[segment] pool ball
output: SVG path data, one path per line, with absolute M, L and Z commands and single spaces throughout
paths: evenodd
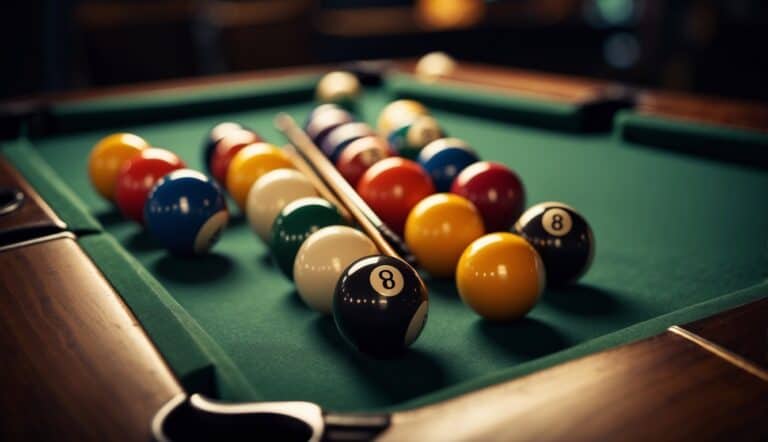
M 223 185 L 226 181 L 227 172 L 233 157 L 241 150 L 248 145 L 262 141 L 262 138 L 254 132 L 246 129 L 238 129 L 229 132 L 217 142 L 210 159 L 210 168 L 211 174 L 218 183 Z
M 427 320 L 429 305 L 427 290 L 423 282 L 412 267 L 398 258 L 380 255 L 359 259 L 346 268 L 340 278 L 333 297 L 333 317 L 339 331 L 347 341 L 361 352 L 377 357 L 389 357 L 401 352 L 415 341 L 421 333 Z
M 305 127 L 306 133 L 317 146 L 321 146 L 328 134 L 334 129 L 344 124 L 350 123 L 355 121 L 354 117 L 347 111 L 332 104 L 325 104 L 317 107 L 312 112 Z
M 335 71 L 326 74 L 321 78 L 316 87 L 315 96 L 317 101 L 323 103 L 334 103 L 344 107 L 353 107 L 361 92 L 361 86 L 359 80 L 354 74 L 343 71 Z
M 307 197 L 293 201 L 285 206 L 274 221 L 271 231 L 270 248 L 273 257 L 279 268 L 288 278 L 293 279 L 294 262 L 299 249 L 305 240 L 312 234 L 321 228 L 336 225 L 347 225 L 346 221 L 335 206 L 329 202 L 319 197 Z
M 114 201 L 115 189 L 119 172 L 125 162 L 135 156 L 143 150 L 149 147 L 148 143 L 137 135 L 126 133 L 116 133 L 103 138 L 95 145 L 90 153 L 88 167 L 89 177 L 93 186 L 102 197 L 110 201 Z
M 397 234 L 402 235 L 405 227 L 406 219 L 412 208 L 421 200 L 434 193 L 434 187 L 428 174 L 416 163 L 410 160 L 397 157 L 390 157 L 382 160 L 370 167 L 363 175 L 357 185 L 357 191 L 360 196 L 381 219 L 385 224 Z
M 370 239 L 358 230 L 345 226 L 330 226 L 322 228 L 309 236 L 300 247 L 295 258 L 293 274 L 297 291 L 302 300 L 312 309 L 321 313 L 327 314 L 331 313 L 335 287 L 343 270 L 357 259 L 379 253 L 378 249 Z
M 434 141 L 445 136 L 445 133 L 434 118 L 428 115 L 423 115 L 415 118 L 415 120 L 411 123 L 396 129 L 389 134 L 387 138 L 392 148 L 396 150 L 399 155 L 409 159 L 416 160 L 422 148 Z
M 294 166 L 289 156 L 279 148 L 267 143 L 260 142 L 247 146 L 238 152 L 232 159 L 226 175 L 226 187 L 229 193 L 240 208 L 244 210 L 248 193 L 258 178 L 270 171 L 282 168 L 292 169 Z
M 420 266 L 434 277 L 449 277 L 453 275 L 460 257 L 468 245 L 485 233 L 482 218 L 473 204 L 464 198 L 457 195 L 446 193 L 439 193 L 427 197 L 418 203 L 411 211 L 407 218 L 405 232 L 405 240 L 408 247 L 415 256 Z
M 246 214 L 250 225 L 254 231 L 265 243 L 269 242 L 271 230 L 274 220 L 283 208 L 289 203 L 300 198 L 308 197 L 317 195 L 315 188 L 308 178 L 298 171 L 291 169 L 276 169 L 265 174 L 254 183 L 248 194 L 246 204 Z
M 524 207 L 526 198 L 524 187 L 518 175 L 503 164 L 493 162 L 481 161 L 468 166 L 453 181 L 451 192 L 462 196 L 468 199 L 477 207 L 483 218 L 487 232 L 508 231 L 520 215 Z
M 401 99 L 390 103 L 380 112 L 377 122 L 377 129 L 381 135 L 386 136 L 396 129 L 412 123 L 418 116 L 430 114 L 428 109 L 422 104 L 415 100 Z
M 545 202 L 533 206 L 524 212 L 515 225 L 515 230 L 533 245 L 540 254 L 546 268 L 548 285 L 561 285 L 575 282 L 587 271 L 591 264 L 594 255 L 595 245 L 592 230 L 583 216 L 570 206 L 557 202 Z
M 417 76 L 421 81 L 431 82 L 435 81 L 441 77 L 447 76 L 456 70 L 457 63 L 454 58 L 444 52 L 437 51 L 426 54 L 418 60 L 415 70 Z
M 206 135 L 203 141 L 203 163 L 210 174 L 211 170 L 211 164 L 210 163 L 211 157 L 218 141 L 231 131 L 242 129 L 246 129 L 239 123 L 235 122 L 221 122 L 214 126 L 210 130 Z
M 377 162 L 385 158 L 396 155 L 385 140 L 379 136 L 371 135 L 352 141 L 342 152 L 336 162 L 336 167 L 341 175 L 345 178 L 350 185 L 356 186 L 360 178 L 367 169 Z
M 460 257 L 456 271 L 456 284 L 461 300 L 478 314 L 486 319 L 500 321 L 520 319 L 534 307 L 545 287 L 545 267 L 537 251 L 523 238 L 512 233 L 498 232 L 484 235 L 470 244 Z
M 148 148 L 143 150 L 137 155 L 126 161 L 119 173 L 115 193 L 115 202 L 124 217 L 140 223 L 144 223 L 144 208 L 149 192 L 162 177 L 175 170 L 186 168 L 185 163 L 174 153 L 165 149 L 153 148 Z
M 374 135 L 374 131 L 367 123 L 357 122 L 351 122 L 339 126 L 329 132 L 319 147 L 331 161 L 335 163 L 342 152 L 352 141 L 367 136 Z
M 456 138 L 441 138 L 430 143 L 421 151 L 418 157 L 418 161 L 422 168 L 429 173 L 438 192 L 448 192 L 456 176 L 468 166 L 479 161 L 479 157 L 466 142 Z
M 218 240 L 221 232 L 227 224 L 229 217 L 223 193 L 215 182 L 200 172 L 188 169 L 179 169 L 163 177 L 150 192 L 145 208 L 144 217 L 147 228 L 153 237 L 172 253 L 182 255 L 202 254 L 209 250 Z

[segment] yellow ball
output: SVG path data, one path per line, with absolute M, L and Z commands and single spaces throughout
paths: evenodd
M 428 115 L 429 111 L 424 105 L 414 100 L 402 99 L 390 103 L 380 112 L 377 124 L 378 129 L 381 135 L 388 136 L 390 132 L 413 122 L 418 117 L 422 115 Z
M 509 233 L 491 233 L 477 239 L 464 251 L 457 266 L 456 281 L 458 292 L 463 301 L 480 315 L 489 320 L 512 320 L 521 318 L 534 307 L 545 287 L 545 270 L 541 258 L 534 248 L 522 237 Z
M 361 86 L 357 77 L 349 72 L 339 71 L 334 71 L 323 76 L 316 87 L 316 100 L 322 103 L 345 103 L 356 100 L 361 91 Z
M 294 166 L 289 156 L 279 148 L 271 144 L 259 142 L 249 145 L 238 152 L 231 160 L 226 177 L 226 188 L 241 210 L 245 208 L 248 193 L 255 182 L 263 175 L 273 170 L 282 168 L 293 169 Z
M 89 175 L 92 184 L 101 196 L 108 200 L 113 201 L 116 182 L 119 171 L 125 162 L 149 146 L 147 142 L 139 136 L 127 133 L 116 133 L 103 138 L 95 145 L 90 154 L 88 167 Z
M 442 193 L 429 196 L 418 203 L 411 211 L 406 221 L 405 234 L 405 242 L 416 257 L 420 266 L 432 275 L 438 277 L 448 277 L 453 275 L 460 257 L 468 245 L 484 234 L 484 224 L 481 216 L 475 207 L 469 200 L 457 195 L 446 193 Z

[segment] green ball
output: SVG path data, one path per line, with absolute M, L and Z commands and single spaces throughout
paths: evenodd
M 432 116 L 424 115 L 417 118 L 409 124 L 397 128 L 388 134 L 387 139 L 393 149 L 401 156 L 408 159 L 417 160 L 420 151 L 428 144 L 437 139 L 445 137 L 445 132 Z
M 335 225 L 347 225 L 346 221 L 334 205 L 321 198 L 315 197 L 306 197 L 294 201 L 285 206 L 275 220 L 272 227 L 270 244 L 273 257 L 278 266 L 287 277 L 293 280 L 293 268 L 296 255 L 303 242 L 314 232 L 324 227 Z

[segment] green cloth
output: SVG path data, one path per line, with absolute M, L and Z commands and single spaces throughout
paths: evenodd
M 271 126 L 276 113 L 284 110 L 302 122 L 313 105 L 310 98 L 287 95 L 293 99 L 247 109 L 204 112 L 193 116 L 52 135 L 32 141 L 32 147 L 61 180 L 52 186 L 39 183 L 56 178 L 44 173 L 35 184 L 58 211 L 68 203 L 94 216 L 107 232 L 80 241 L 116 287 L 183 381 L 214 366 L 218 396 L 225 399 L 310 400 L 334 410 L 373 411 L 428 403 L 610 347 L 659 333 L 669 326 L 694 320 L 768 295 L 768 205 L 764 204 L 768 188 L 768 173 L 759 169 L 659 147 L 651 138 L 637 144 L 615 133 L 580 133 L 554 131 L 541 124 L 524 125 L 525 119 L 489 118 L 488 108 L 509 116 L 530 112 L 532 120 L 567 119 L 581 111 L 572 107 L 503 96 L 493 97 L 442 86 L 427 86 L 397 78 L 385 88 L 366 90 L 358 109 L 365 120 L 374 122 L 378 112 L 394 96 L 417 96 L 429 102 L 438 121 L 450 134 L 468 141 L 482 158 L 507 164 L 519 173 L 527 189 L 528 205 L 547 200 L 565 201 L 583 213 L 595 232 L 597 250 L 593 266 L 579 284 L 566 289 L 548 289 L 535 309 L 524 319 L 512 324 L 493 324 L 479 318 L 460 302 L 452 281 L 427 281 L 430 289 L 430 315 L 423 334 L 407 354 L 394 360 L 373 360 L 354 351 L 339 337 L 332 320 L 306 309 L 291 284 L 272 263 L 265 245 L 252 233 L 242 215 L 236 215 L 211 254 L 194 260 L 169 256 L 137 225 L 121 218 L 91 189 L 86 172 L 87 151 L 100 137 L 117 130 L 135 132 L 154 145 L 175 150 L 191 167 L 200 169 L 200 147 L 207 130 L 219 121 L 239 121 L 259 131 L 267 140 L 280 145 L 286 140 Z M 102 120 L 119 121 L 122 106 L 113 101 Z M 265 94 L 278 94 L 281 83 L 262 85 Z M 141 108 L 141 101 L 134 98 L 126 104 L 129 114 Z M 703 143 L 720 131 L 702 126 Z M 8 157 L 16 164 L 25 164 L 27 155 L 20 152 Z M 23 173 L 34 176 L 39 166 L 26 165 Z

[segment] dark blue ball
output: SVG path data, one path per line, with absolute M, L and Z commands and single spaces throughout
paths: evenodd
M 216 243 L 229 218 L 224 195 L 218 185 L 202 173 L 189 169 L 182 169 L 173 172 L 162 178 L 151 191 L 144 208 L 144 216 L 148 230 L 164 247 L 174 254 L 187 255 L 204 253 Z
M 443 138 L 434 141 L 426 146 L 420 153 L 418 159 L 419 163 L 431 177 L 434 185 L 438 192 L 448 192 L 454 179 L 463 169 L 479 160 L 477 154 L 464 142 L 455 138 Z

